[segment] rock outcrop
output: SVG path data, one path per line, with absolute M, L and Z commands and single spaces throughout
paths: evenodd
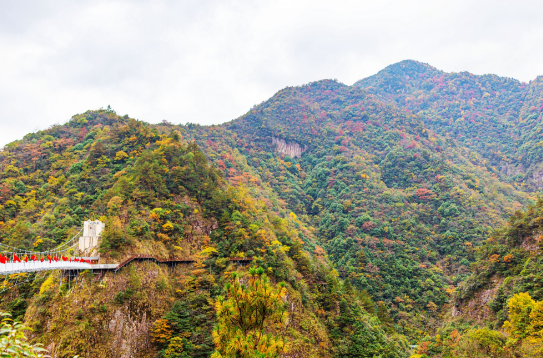
M 501 173 L 509 177 L 512 177 L 519 174 L 526 176 L 524 179 L 526 183 L 530 185 L 534 188 L 539 189 L 543 188 L 543 169 L 541 164 L 539 163 L 536 165 L 532 165 L 526 168 L 521 164 L 515 166 L 511 164 L 506 163 L 500 168 Z
M 275 152 L 292 157 L 293 158 L 300 157 L 307 150 L 307 146 L 303 146 L 303 147 L 299 144 L 295 142 L 287 143 L 284 139 L 275 137 L 272 136 L 272 145 L 275 145 Z

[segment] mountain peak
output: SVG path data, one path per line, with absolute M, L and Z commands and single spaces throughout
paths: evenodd
M 356 86 L 365 88 L 370 87 L 374 87 L 378 86 L 384 82 L 388 82 L 392 79 L 399 80 L 417 77 L 423 74 L 434 72 L 442 72 L 429 64 L 413 60 L 404 60 L 402 61 L 388 66 L 374 75 L 358 81 L 353 85 Z
M 423 73 L 425 72 L 438 70 L 436 68 L 426 63 L 421 62 L 413 60 L 404 60 L 388 66 L 380 72 L 403 72 L 401 73 L 410 72 Z

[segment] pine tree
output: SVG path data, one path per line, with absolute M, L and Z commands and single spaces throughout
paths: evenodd
M 233 273 L 232 282 L 227 285 L 228 299 L 219 296 L 216 301 L 217 323 L 213 333 L 216 350 L 212 356 L 214 358 L 228 357 L 245 358 L 254 357 L 267 358 L 278 357 L 288 351 L 288 343 L 283 331 L 288 316 L 283 298 L 287 295 L 284 283 L 275 288 L 269 281 L 262 268 L 248 270 L 250 275 L 247 283 L 243 284 L 237 273 Z
M 361 307 L 368 313 L 371 315 L 376 315 L 375 304 L 372 300 L 371 297 L 366 290 L 364 290 L 359 293 L 358 297 L 360 302 Z
M 384 302 L 380 301 L 378 304 L 377 316 L 381 322 L 383 326 L 387 332 L 392 332 L 393 330 L 393 321 L 389 314 L 388 310 Z
M 342 329 L 348 326 L 353 324 L 355 321 L 355 319 L 350 307 L 346 299 L 344 298 L 339 302 L 340 314 L 339 321 L 341 325 Z
M 348 278 L 346 279 L 345 280 L 343 285 L 344 293 L 347 295 L 352 296 L 354 292 L 353 288 L 349 279 Z

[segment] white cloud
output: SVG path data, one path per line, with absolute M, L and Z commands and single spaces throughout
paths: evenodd
M 479 74 L 492 73 L 527 81 L 543 73 L 542 53 L 543 27 L 539 14 L 543 13 L 543 3 L 536 1 L 333 1 L 286 1 L 260 2 L 238 1 L 101 1 L 85 2 L 63 1 L 15 2 L 0 1 L 0 145 L 20 138 L 30 131 L 68 120 L 73 114 L 111 105 L 117 112 L 150 122 L 166 119 L 174 123 L 196 122 L 206 124 L 224 122 L 237 117 L 285 86 L 297 85 L 325 78 L 335 78 L 348 84 L 373 74 L 388 65 L 406 59 L 416 59 L 447 71 L 468 71 Z

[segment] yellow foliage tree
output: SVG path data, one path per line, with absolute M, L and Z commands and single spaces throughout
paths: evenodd
M 169 341 L 172 336 L 173 332 L 170 324 L 168 320 L 164 319 L 158 319 L 154 324 L 151 330 L 151 338 L 154 343 L 165 343 Z
M 286 293 L 285 284 L 281 283 L 278 287 L 274 287 L 269 281 L 262 268 L 248 270 L 250 275 L 247 284 L 241 283 L 237 273 L 233 273 L 232 282 L 227 285 L 228 298 L 218 297 L 215 306 L 217 317 L 217 323 L 213 332 L 216 349 L 211 358 L 245 358 L 254 357 L 265 358 L 278 357 L 288 352 L 288 346 L 287 339 L 284 334 L 285 325 L 288 317 L 284 300 Z
M 116 153 L 115 160 L 116 161 L 123 161 L 129 158 L 129 155 L 123 151 L 119 151 Z
M 165 351 L 164 358 L 168 358 L 188 357 L 188 355 L 184 354 L 184 345 L 181 337 L 175 337 L 171 339 L 170 343 L 166 349 Z
M 505 321 L 503 326 L 510 337 L 507 345 L 519 347 L 521 351 L 526 351 L 524 356 L 529 356 L 527 350 L 531 352 L 538 352 L 535 354 L 543 354 L 543 301 L 534 301 L 528 293 L 520 293 L 513 296 L 508 302 L 509 321 Z

